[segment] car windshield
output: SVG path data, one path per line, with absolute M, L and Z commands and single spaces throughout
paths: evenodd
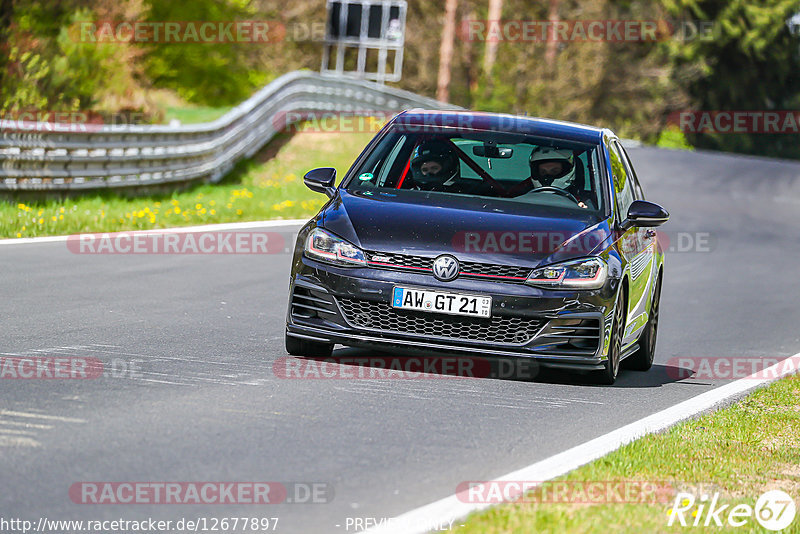
M 381 140 L 351 176 L 345 187 L 348 192 L 364 194 L 378 190 L 404 190 L 431 197 L 461 195 L 492 198 L 508 202 L 598 212 L 604 208 L 597 145 L 533 137 L 523 134 L 481 131 L 460 131 L 451 129 L 438 131 L 410 132 L 394 126 Z

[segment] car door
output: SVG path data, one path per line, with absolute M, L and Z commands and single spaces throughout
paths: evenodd
M 656 247 L 657 247 L 657 234 L 654 228 L 639 228 L 636 232 L 640 250 L 638 267 L 642 269 L 642 273 L 640 277 L 642 288 L 642 294 L 640 306 L 634 311 L 633 320 L 629 324 L 632 335 L 638 335 L 647 322 L 650 303 L 658 275 Z M 634 200 L 645 200 L 644 194 L 629 156 L 621 143 L 617 139 L 616 143 L 625 165 L 633 188 Z
M 618 249 L 625 262 L 625 268 L 628 275 L 628 299 L 626 327 L 623 342 L 624 346 L 634 341 L 646 322 L 646 300 L 649 273 L 653 269 L 647 265 L 652 263 L 652 258 L 648 258 L 646 241 L 644 229 L 633 227 L 627 229 L 618 241 Z M 626 160 L 617 139 L 610 139 L 608 143 L 608 147 L 615 193 L 616 221 L 619 224 L 625 219 L 631 204 L 636 198 L 637 185 L 634 181 L 630 164 Z

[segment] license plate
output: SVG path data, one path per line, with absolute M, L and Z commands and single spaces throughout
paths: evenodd
M 401 287 L 395 287 L 393 291 L 392 308 L 407 309 L 428 312 L 491 318 L 491 310 L 492 298 L 485 296 L 468 295 L 457 293 L 435 291 Z

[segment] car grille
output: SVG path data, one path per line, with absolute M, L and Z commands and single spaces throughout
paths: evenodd
M 386 303 L 346 298 L 337 298 L 347 320 L 355 326 L 385 332 L 462 340 L 490 342 L 511 345 L 522 345 L 531 340 L 541 328 L 543 321 L 518 317 L 498 316 L 483 319 L 460 316 L 453 316 L 406 310 L 396 310 Z
M 460 262 L 460 268 L 459 277 L 492 279 L 515 283 L 523 283 L 531 272 L 530 268 L 470 262 Z M 435 258 L 430 258 L 418 256 L 392 253 L 368 252 L 367 256 L 368 264 L 372 267 L 386 269 L 432 272 L 432 265 Z

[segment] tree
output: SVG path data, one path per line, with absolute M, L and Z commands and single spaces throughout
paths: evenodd
M 664 0 L 671 14 L 679 18 L 684 26 L 698 19 L 711 22 L 713 33 L 709 38 L 697 38 L 683 42 L 672 42 L 669 47 L 671 58 L 678 65 L 699 65 L 699 74 L 688 79 L 687 88 L 694 108 L 703 111 L 732 110 L 797 110 L 800 103 L 800 38 L 792 32 L 788 22 L 798 9 L 797 0 L 763 0 L 757 3 L 743 0 Z M 797 140 L 797 134 L 735 134 L 691 133 L 686 136 L 693 145 L 705 148 L 756 154 L 768 156 L 800 157 L 800 144 Z
M 451 66 L 455 41 L 457 0 L 446 0 L 445 11 L 445 17 L 439 56 L 439 66 L 437 88 L 437 92 L 436 96 L 438 100 L 445 102 L 449 101 L 449 86 L 451 78 Z

